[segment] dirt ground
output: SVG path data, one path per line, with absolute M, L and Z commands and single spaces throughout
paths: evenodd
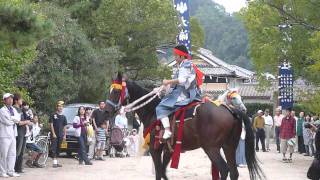
M 35 169 L 25 168 L 25 173 L 20 177 L 15 179 L 32 180 L 45 180 L 49 179 L 62 180 L 150 180 L 154 179 L 154 175 L 152 171 L 152 163 L 151 158 L 147 156 L 141 157 L 119 158 L 106 158 L 106 161 L 93 161 L 94 165 L 92 166 L 80 166 L 75 159 L 67 158 L 62 158 L 61 161 L 64 167 L 57 169 L 51 168 L 51 161 L 48 162 L 48 166 L 43 169 Z M 293 163 L 281 163 L 281 155 L 274 150 L 275 148 L 273 144 L 271 152 L 257 152 L 259 158 L 262 163 L 262 167 L 266 175 L 268 180 L 305 180 L 307 170 L 312 161 L 312 157 L 306 157 L 299 154 L 294 154 Z M 211 180 L 210 171 L 210 162 L 202 150 L 196 150 L 182 154 L 178 170 L 168 168 L 168 176 L 170 180 Z M 249 178 L 247 168 L 239 168 L 239 180 L 248 180 Z

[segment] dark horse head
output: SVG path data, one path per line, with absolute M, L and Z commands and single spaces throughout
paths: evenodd
M 226 179 L 230 171 L 230 179 L 237 179 L 239 175 L 235 163 L 235 154 L 240 137 L 242 126 L 243 122 L 246 133 L 245 142 L 245 155 L 250 175 L 250 179 L 256 179 L 264 175 L 256 159 L 254 145 L 254 135 L 250 121 L 246 114 L 239 110 L 235 112 L 236 115 L 232 114 L 228 109 L 222 106 L 215 106 L 210 101 L 197 106 L 196 116 L 190 120 L 184 123 L 182 150 L 187 151 L 202 148 L 208 156 L 214 169 L 218 168 L 222 180 Z M 121 106 L 134 101 L 145 95 L 149 92 L 134 82 L 127 80 L 119 73 L 115 79 L 114 77 L 110 90 L 110 94 L 107 102 L 107 106 L 113 114 L 120 109 Z M 167 166 L 170 161 L 172 153 L 166 149 L 165 143 L 161 144 L 159 148 L 154 148 L 153 144 L 155 141 L 155 134 L 153 130 L 150 135 L 150 152 L 155 166 L 156 176 L 156 180 L 164 179 L 168 179 L 166 175 L 166 170 Z M 156 98 L 142 108 L 135 111 L 143 124 L 145 129 L 156 119 L 156 115 L 155 110 L 161 99 Z M 227 162 L 225 160 L 220 153 L 221 147 L 225 153 Z M 176 128 L 173 134 L 176 136 L 177 132 Z
M 113 115 L 118 111 L 120 110 L 121 106 L 123 106 L 136 100 L 149 92 L 148 90 L 138 85 L 134 82 L 129 80 L 124 76 L 122 76 L 122 73 L 118 73 L 116 77 L 112 79 L 112 84 L 110 88 L 110 93 L 109 97 L 106 102 L 108 111 Z M 148 104 L 142 108 L 138 110 L 135 112 L 139 115 L 140 119 L 145 126 L 149 125 L 151 121 L 156 119 L 155 114 L 155 107 L 159 104 L 160 100 L 159 98 L 156 98 Z

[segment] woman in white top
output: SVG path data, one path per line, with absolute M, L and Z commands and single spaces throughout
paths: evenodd
M 78 115 L 74 117 L 73 126 L 75 129 L 75 136 L 78 137 L 79 147 L 78 155 L 79 159 L 79 163 L 81 166 L 84 162 L 85 165 L 92 165 L 92 164 L 89 159 L 87 154 L 86 145 L 87 138 L 86 127 L 89 123 L 86 118 L 85 112 L 85 108 L 84 106 L 80 106 L 78 110 Z

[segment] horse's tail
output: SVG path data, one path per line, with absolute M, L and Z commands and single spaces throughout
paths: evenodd
M 260 166 L 256 156 L 254 142 L 255 142 L 255 138 L 251 123 L 251 122 L 248 116 L 243 112 L 239 110 L 237 113 L 241 118 L 245 126 L 246 135 L 245 138 L 245 154 L 248 170 L 249 170 L 250 178 L 252 180 L 259 178 L 260 179 L 265 179 L 265 175 Z

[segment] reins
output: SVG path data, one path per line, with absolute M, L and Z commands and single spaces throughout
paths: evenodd
M 135 111 L 143 107 L 148 104 L 157 97 L 161 96 L 160 95 L 161 90 L 162 91 L 164 87 L 162 86 L 158 87 L 160 88 L 156 88 L 152 91 L 138 99 L 131 103 L 125 106 L 122 106 L 120 110 L 120 112 L 124 112 L 125 113 Z M 153 96 L 147 100 L 139 105 L 135 106 L 137 104 L 149 97 L 151 96 Z

